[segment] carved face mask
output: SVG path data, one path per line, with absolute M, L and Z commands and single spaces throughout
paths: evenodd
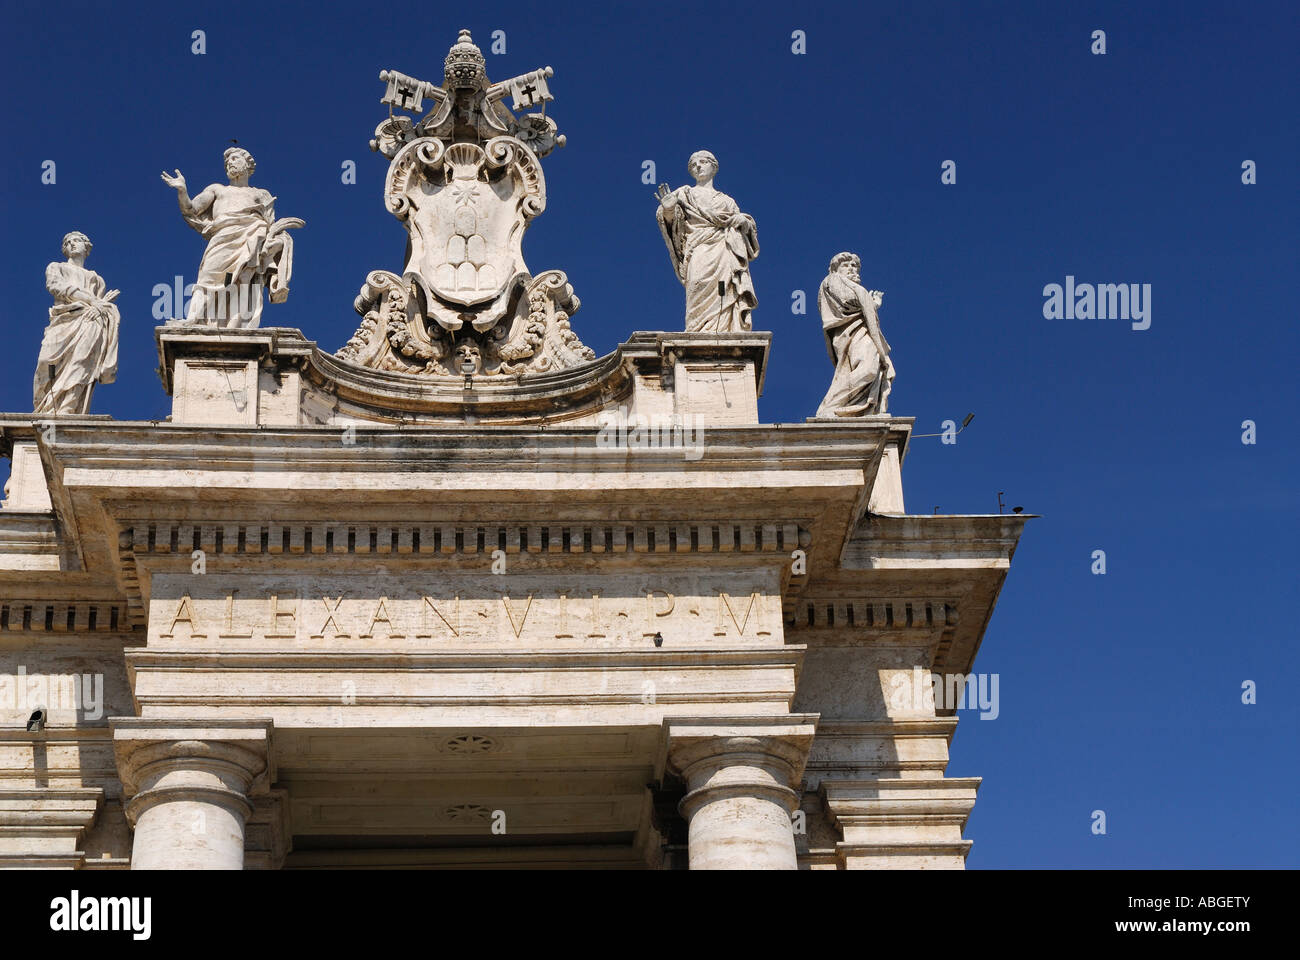
M 479 372 L 481 356 L 478 347 L 471 343 L 461 343 L 456 349 L 457 366 L 460 373 L 470 374 Z

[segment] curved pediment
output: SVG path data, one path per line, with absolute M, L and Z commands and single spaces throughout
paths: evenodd
M 631 391 L 631 380 L 621 348 L 605 356 L 554 371 L 514 376 L 461 376 L 416 374 L 378 370 L 314 349 L 303 370 L 303 412 L 306 422 L 336 423 L 340 418 L 377 421 L 412 420 L 424 422 L 476 420 L 503 424 L 562 421 L 593 417 L 603 409 L 625 403 Z

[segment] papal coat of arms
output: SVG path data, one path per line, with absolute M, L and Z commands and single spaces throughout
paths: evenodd
M 563 273 L 552 270 L 534 276 L 524 262 L 520 243 L 530 221 L 546 208 L 545 182 L 539 159 L 565 143 L 544 108 L 552 98 L 546 81 L 553 73 L 549 66 L 495 85 L 488 82 L 483 55 L 464 29 L 446 57 L 443 85 L 439 86 L 390 70 L 381 73 L 391 114 L 378 128 L 370 147 L 391 160 L 384 188 L 385 205 L 404 225 L 408 234 L 407 256 L 401 275 L 383 269 L 370 273 L 355 304 L 364 319 L 355 336 L 338 353 L 339 358 L 377 369 L 424 375 L 525 375 L 573 366 L 595 357 L 570 329 L 569 318 L 580 304 Z M 540 111 L 516 116 L 502 101 L 512 95 L 514 111 L 541 105 Z M 426 99 L 432 106 L 421 120 L 395 111 L 422 112 Z

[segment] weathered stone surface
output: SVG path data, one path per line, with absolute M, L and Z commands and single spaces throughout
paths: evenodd
M 259 720 L 245 721 L 184 719 L 160 722 L 134 717 L 116 718 L 112 721 L 114 747 L 124 791 L 126 818 L 134 829 L 131 869 L 243 869 L 245 858 L 245 828 L 254 811 L 251 795 L 266 792 L 268 783 L 274 780 L 273 757 L 269 749 L 271 722 Z
M 682 718 L 664 722 L 668 768 L 685 780 L 688 791 L 679 806 L 689 823 L 689 869 L 798 869 L 798 858 L 790 816 L 800 803 L 797 788 L 818 717 L 814 715 L 767 718 L 740 717 Z
M 894 367 L 889 346 L 881 332 L 878 313 L 883 297 L 883 292 L 866 290 L 859 282 L 860 259 L 854 254 L 845 252 L 832 257 L 828 275 L 819 286 L 818 303 L 827 350 L 835 369 L 831 385 L 817 412 L 818 417 L 855 416 L 886 413 L 894 375 Z
M 385 207 L 402 222 L 408 236 L 406 261 L 401 275 L 380 269 L 369 273 L 354 306 L 364 321 L 337 357 L 368 368 L 417 376 L 499 378 L 528 377 L 580 365 L 595 358 L 568 323 L 581 304 L 564 274 L 555 269 L 533 276 L 523 259 L 522 240 L 530 221 L 546 209 L 546 186 L 540 160 L 565 141 L 545 111 L 553 69 L 547 67 L 495 84 L 487 80 L 485 59 L 466 29 L 446 57 L 442 84 L 422 81 L 391 69 L 380 73 L 390 117 L 379 125 L 370 146 L 391 161 L 384 188 Z M 516 116 L 502 101 L 511 95 L 514 109 L 542 105 L 542 111 Z M 395 110 L 419 114 L 427 97 L 432 102 L 428 114 L 419 120 Z
M 184 220 L 207 240 L 184 322 L 208 324 L 223 329 L 258 328 L 261 319 L 264 292 L 274 304 L 287 300 L 292 272 L 293 244 L 289 229 L 303 227 L 304 221 L 297 218 L 275 218 L 274 198 L 268 191 L 248 185 L 256 165 L 249 151 L 233 146 L 223 153 L 229 184 L 211 184 L 191 199 L 182 172 L 162 173 L 163 182 L 177 191 L 178 203 Z
M 886 414 L 888 368 L 863 364 L 840 334 L 865 321 L 841 297 L 825 312 L 847 399 L 802 424 L 765 424 L 759 410 L 771 335 L 750 330 L 754 222 L 710 186 L 716 160 L 693 157 L 698 186 L 660 194 L 665 236 L 687 290 L 687 332 L 634 332 L 610 354 L 595 358 L 567 325 L 579 302 L 563 273 L 526 271 L 518 238 L 546 200 L 539 160 L 563 141 L 548 117 L 509 111 L 549 101 L 548 67 L 493 85 L 467 31 L 448 54 L 441 85 L 386 70 L 383 102 L 397 110 L 376 131 L 375 149 L 391 161 L 385 199 L 415 240 L 401 274 L 372 270 L 356 303 L 363 327 L 335 356 L 292 328 L 255 329 L 255 315 L 222 330 L 197 315 L 154 331 L 171 417 L 147 423 L 76 414 L 0 414 L 0 450 L 13 464 L 0 531 L 0 865 L 104 869 L 338 867 L 825 869 L 962 867 L 971 842 L 961 836 L 979 781 L 944 777 L 957 717 L 952 704 L 910 695 L 926 672 L 969 674 L 1027 516 L 907 516 L 901 474 L 913 421 Z M 245 224 L 271 258 L 257 264 L 287 282 L 289 252 L 262 217 Z M 236 155 L 232 202 L 265 205 Z M 241 217 L 222 188 L 214 191 L 215 218 Z
M 0 868 L 54 868 L 77 869 L 83 865 L 86 854 L 82 846 L 87 827 L 93 822 L 103 802 L 103 790 L 95 788 L 6 788 L 0 788 Z
M 85 234 L 75 231 L 64 236 L 62 246 L 67 262 L 51 262 L 46 269 L 46 286 L 55 301 L 49 312 L 49 322 L 43 338 L 33 385 L 33 410 L 40 415 L 88 413 L 94 384 L 114 382 L 117 370 L 120 315 L 114 302 L 120 291 L 107 289 L 100 275 L 84 266 L 92 246 Z
M 145 821 L 152 846 L 173 848 L 199 813 L 222 832 L 181 857 L 186 864 L 221 864 L 250 866 L 409 863 L 428 865 L 644 865 L 857 867 L 959 865 L 966 849 L 942 779 L 954 718 L 892 708 L 887 685 L 922 664 L 967 671 L 1025 517 L 875 516 L 865 504 L 902 501 L 895 460 L 905 450 L 910 420 L 876 416 L 775 426 L 758 423 L 755 403 L 767 350 L 764 335 L 636 335 L 611 359 L 548 384 L 455 403 L 450 382 L 351 375 L 294 331 L 267 329 L 220 336 L 196 327 L 159 330 L 164 382 L 176 397 L 172 422 L 153 424 L 62 418 L 50 434 L 8 419 L 2 433 L 49 470 L 46 513 L 3 512 L 26 524 L 0 540 L 0 625 L 19 640 L 61 631 L 73 646 L 103 632 L 105 661 L 42 668 L 53 674 L 106 673 L 111 709 L 149 723 L 273 721 L 266 757 L 278 801 L 253 796 L 253 762 L 205 787 L 233 792 L 162 804 Z M 45 756 L 67 781 L 96 786 L 141 824 L 111 752 L 79 715 L 54 713 L 45 734 L 27 734 L 0 762 L 21 771 L 41 735 L 83 746 Z M 778 760 L 735 749 L 669 764 L 663 733 L 688 723 L 771 725 Z M 356 851 L 356 836 L 499 836 L 491 853 Z M 694 799 L 680 809 L 688 849 L 678 861 L 645 784 L 677 780 Z M 247 396 L 222 400 L 191 373 L 215 362 L 242 366 Z M 640 415 L 698 419 L 698 433 L 640 429 Z M 905 799 L 916 819 L 877 810 L 876 795 Z M 915 779 L 920 793 L 902 794 L 860 784 Z M 197 775 L 178 761 L 158 789 Z M 130 856 L 107 826 L 112 867 Z M 56 576 L 32 580 L 33 565 L 53 559 Z M 751 794 L 713 796 L 731 777 Z M 789 824 L 797 809 L 811 826 L 797 835 Z M 475 401 L 491 427 L 465 419 Z M 358 774 L 385 786 L 358 793 Z M 324 396 L 338 398 L 319 426 Z
M 685 330 L 691 333 L 728 333 L 752 330 L 751 312 L 758 304 L 748 265 L 759 253 L 755 222 L 752 217 L 741 212 L 733 198 L 712 187 L 719 163 L 712 153 L 704 149 L 691 155 L 687 169 L 697 184 L 673 190 L 661 183 L 656 194 L 660 203 L 655 214 L 676 273 L 686 292 Z

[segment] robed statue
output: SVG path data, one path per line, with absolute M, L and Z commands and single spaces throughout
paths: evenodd
M 688 171 L 697 184 L 670 190 L 667 184 L 660 184 L 656 194 L 658 199 L 657 220 L 678 277 L 686 290 L 686 332 L 719 333 L 751 330 L 750 314 L 757 303 L 748 265 L 759 253 L 754 218 L 741 212 L 734 199 L 712 187 L 719 165 L 713 154 L 704 150 L 693 153 L 688 162 Z
M 877 310 L 884 295 L 863 288 L 859 281 L 860 260 L 854 253 L 839 253 L 831 260 L 828 275 L 819 288 L 818 303 L 827 350 L 835 368 L 831 385 L 817 412 L 817 417 L 854 416 L 886 413 L 895 372 L 888 345 L 881 331 Z
M 62 250 L 67 262 L 52 262 L 46 268 L 46 285 L 54 300 L 42 342 L 33 385 L 33 411 L 38 414 L 84 414 L 89 412 L 91 396 L 95 383 L 113 383 L 117 373 L 120 314 L 114 302 L 120 291 L 107 289 L 103 278 L 84 264 L 93 246 L 85 234 L 73 231 L 63 237 Z
M 248 185 L 256 165 L 249 151 L 234 146 L 223 153 L 229 185 L 211 184 L 193 198 L 188 195 L 186 181 L 178 169 L 174 175 L 162 174 L 162 179 L 177 191 L 180 210 L 187 223 L 209 241 L 201 261 L 185 321 L 231 328 L 257 328 L 260 324 L 264 289 L 268 290 L 272 304 L 287 300 L 292 268 L 293 243 L 286 230 L 303 226 L 305 221 L 295 218 L 275 219 L 274 198 L 268 191 Z

